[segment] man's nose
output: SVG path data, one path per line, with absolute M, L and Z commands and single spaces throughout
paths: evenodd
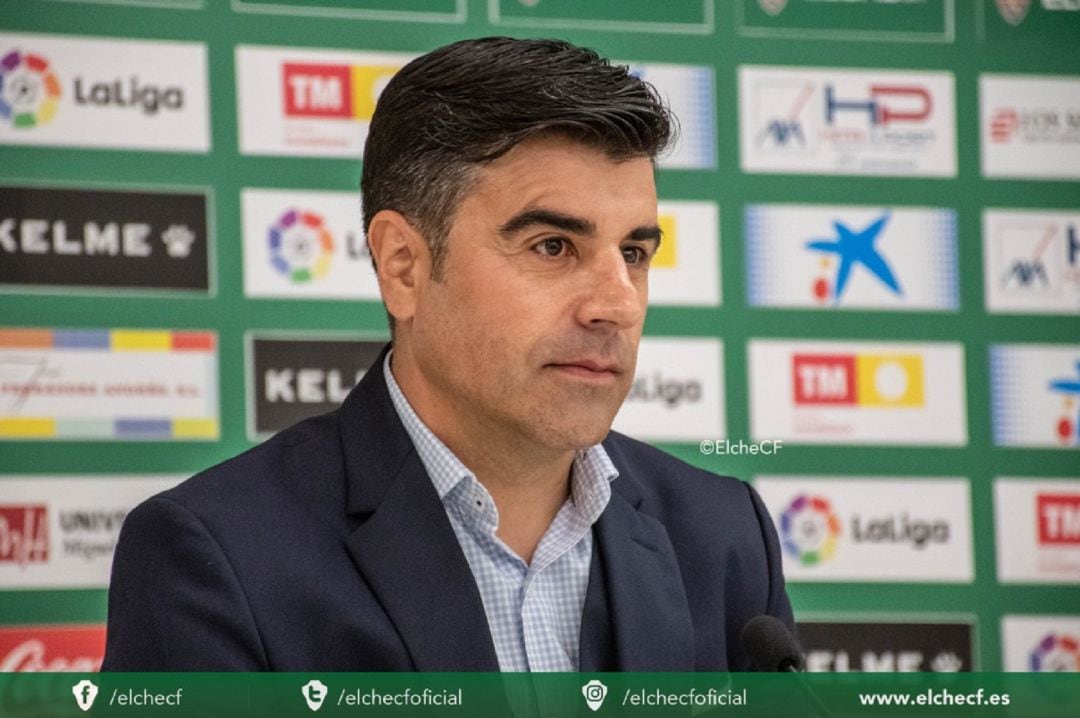
M 588 327 L 599 328 L 606 325 L 615 328 L 630 327 L 643 320 L 645 308 L 647 285 L 644 281 L 635 282 L 632 276 L 632 268 L 628 266 L 621 250 L 601 253 L 591 259 L 588 269 L 582 276 L 584 298 L 579 306 L 578 319 L 581 324 Z

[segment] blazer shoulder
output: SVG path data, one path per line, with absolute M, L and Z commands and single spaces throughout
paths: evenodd
M 204 518 L 239 510 L 245 513 L 256 512 L 281 503 L 290 493 L 317 490 L 320 482 L 339 481 L 344 471 L 335 411 L 301 422 L 275 435 L 261 444 L 196 474 L 159 495 Z
M 636 482 L 644 494 L 661 500 L 665 503 L 692 503 L 701 498 L 746 501 L 749 485 L 735 477 L 719 474 L 690 464 L 655 447 L 612 430 L 603 445 L 622 476 L 626 475 Z

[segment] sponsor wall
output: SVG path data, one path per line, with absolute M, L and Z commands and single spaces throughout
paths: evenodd
M 666 237 L 651 269 L 650 312 L 634 384 L 614 426 L 698 465 L 754 482 L 773 516 L 811 670 L 843 671 L 1080 670 L 1080 78 L 1080 3 L 1063 0 L 858 0 L 688 0 L 604 2 L 529 0 L 371 0 L 157 0 L 145 3 L 40 0 L 0 17 L 0 670 L 89 670 L 101 663 L 109 564 L 119 525 L 137 502 L 311 414 L 332 409 L 369 367 L 389 334 L 363 237 L 357 183 L 367 126 L 384 84 L 410 58 L 457 38 L 495 34 L 558 36 L 596 48 L 656 85 L 682 120 L 679 144 L 658 164 L 659 221 Z

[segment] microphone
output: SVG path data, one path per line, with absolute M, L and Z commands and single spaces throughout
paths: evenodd
M 768 615 L 759 615 L 749 621 L 744 627 L 741 634 L 741 641 L 744 649 L 751 659 L 751 670 L 767 672 L 799 672 L 803 670 L 804 664 L 801 651 L 796 640 L 785 624 L 775 617 Z

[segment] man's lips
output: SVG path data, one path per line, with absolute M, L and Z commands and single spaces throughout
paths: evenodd
M 614 362 L 598 359 L 585 358 L 568 360 L 550 363 L 546 366 L 574 375 L 586 378 L 606 378 L 613 377 L 622 373 L 618 364 Z

